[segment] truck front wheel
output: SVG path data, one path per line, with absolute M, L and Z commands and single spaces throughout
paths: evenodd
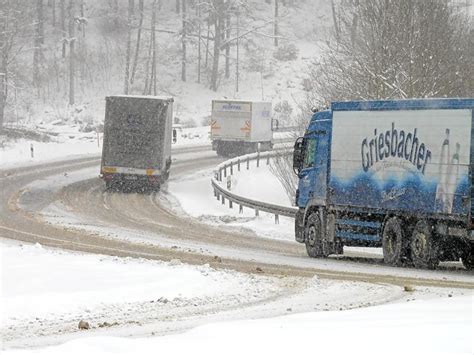
M 385 223 L 383 231 L 382 240 L 383 255 L 384 263 L 391 265 L 400 265 L 402 260 L 403 246 L 403 231 L 401 221 L 398 217 L 390 217 Z
M 314 258 L 319 257 L 327 257 L 328 253 L 323 246 L 322 237 L 322 231 L 320 218 L 318 212 L 313 212 L 315 213 L 311 213 L 306 222 L 305 229 L 305 243 L 307 252 L 309 256 Z
M 433 233 L 431 224 L 426 221 L 422 220 L 417 222 L 411 236 L 410 247 L 410 253 L 412 261 L 415 267 L 432 269 L 436 268 L 439 262 L 438 244 Z

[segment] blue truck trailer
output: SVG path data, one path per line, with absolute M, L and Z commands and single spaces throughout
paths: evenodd
M 305 244 L 308 255 L 312 257 L 326 257 L 331 254 L 343 254 L 343 245 L 383 247 L 384 262 L 393 265 L 411 263 L 418 267 L 435 268 L 440 261 L 461 260 L 466 268 L 472 269 L 474 265 L 474 241 L 473 222 L 474 202 L 473 171 L 474 149 L 473 139 L 474 125 L 474 98 L 461 99 L 433 99 L 333 102 L 330 109 L 314 113 L 303 137 L 298 138 L 294 145 L 293 166 L 299 178 L 296 200 L 298 210 L 295 222 L 295 240 Z

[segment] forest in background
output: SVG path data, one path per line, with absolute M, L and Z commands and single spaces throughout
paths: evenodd
M 293 116 L 297 105 L 306 113 L 310 106 L 323 106 L 333 100 L 422 97 L 473 96 L 474 38 L 471 0 L 261 0 L 105 0 L 0 0 L 0 114 L 0 127 L 9 122 L 29 121 L 44 117 L 66 119 L 82 115 L 82 121 L 98 121 L 97 108 L 103 104 L 103 97 L 112 94 L 168 95 L 181 97 L 181 102 L 203 91 L 209 97 L 236 97 L 258 77 L 247 73 L 259 73 L 262 93 L 257 99 L 264 99 L 264 85 L 273 85 L 271 78 L 287 63 L 303 58 L 305 47 L 315 43 L 321 51 L 306 65 L 290 64 L 295 72 L 288 74 L 297 77 L 297 84 L 291 83 L 291 78 L 273 92 L 306 93 L 304 99 L 273 102 L 279 116 Z M 184 94 L 183 87 L 190 87 L 191 92 Z M 256 95 L 255 90 L 246 92 L 247 96 Z
M 173 89 L 174 82 L 195 83 L 204 90 L 218 91 L 224 82 L 232 86 L 234 92 L 239 92 L 239 84 L 242 85 L 241 73 L 263 71 L 267 59 L 286 61 L 298 58 L 298 49 L 286 34 L 281 34 L 290 23 L 288 18 L 297 23 L 299 7 L 297 1 L 195 0 L 111 0 L 95 2 L 90 0 L 1 0 L 0 15 L 0 73 L 4 73 L 3 84 L 6 99 L 1 111 L 5 122 L 22 120 L 27 116 L 35 116 L 47 106 L 49 115 L 68 116 L 67 109 L 82 110 L 82 105 L 96 98 L 111 94 L 176 95 Z

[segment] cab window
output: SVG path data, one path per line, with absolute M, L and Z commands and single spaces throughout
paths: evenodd
M 314 166 L 315 157 L 316 149 L 316 144 L 317 142 L 315 138 L 311 138 L 306 140 L 304 157 L 303 168 L 310 168 Z

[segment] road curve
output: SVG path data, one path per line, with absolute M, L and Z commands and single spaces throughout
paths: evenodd
M 233 269 L 245 272 L 261 272 L 278 275 L 313 276 L 324 278 L 402 285 L 416 285 L 474 289 L 474 273 L 463 270 L 448 269 L 432 271 L 396 268 L 383 265 L 378 261 L 359 258 L 334 258 L 318 260 L 308 258 L 301 244 L 258 238 L 250 233 L 225 229 L 207 225 L 176 212 L 169 207 L 166 188 L 158 194 L 114 193 L 105 191 L 103 184 L 97 177 L 89 177 L 66 184 L 54 191 L 32 187 L 35 181 L 61 175 L 72 175 L 76 172 L 96 167 L 98 174 L 99 156 L 49 163 L 31 167 L 0 170 L 1 195 L 0 200 L 0 237 L 15 239 L 27 242 L 37 242 L 47 246 L 94 253 L 164 260 L 178 259 L 191 264 L 209 263 L 212 267 Z M 110 237 L 98 232 L 72 229 L 46 223 L 38 214 L 43 208 L 58 201 L 72 214 L 76 214 L 88 220 L 99 221 L 108 228 L 119 232 L 125 230 L 148 235 L 151 243 L 146 243 Z M 221 160 L 205 146 L 173 149 L 174 160 L 170 179 L 178 180 L 186 174 L 217 165 Z

